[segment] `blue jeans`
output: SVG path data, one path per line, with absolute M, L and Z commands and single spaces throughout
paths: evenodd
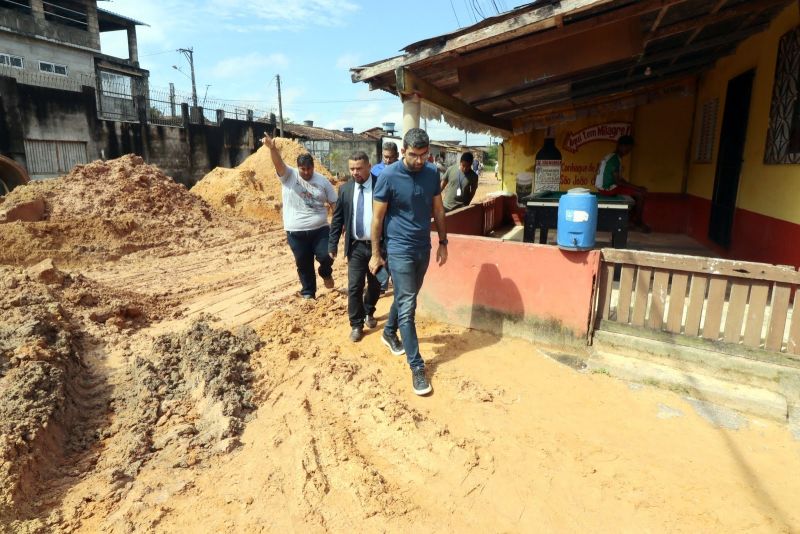
M 408 364 L 413 369 L 424 368 L 424 362 L 419 351 L 419 343 L 415 323 L 415 314 L 418 294 L 422 286 L 429 263 L 431 249 L 400 254 L 390 254 L 388 263 L 394 287 L 394 298 L 384 330 L 388 335 L 395 335 L 399 329 L 403 346 L 405 350 Z
M 301 284 L 301 295 L 316 296 L 316 276 L 314 270 L 314 257 L 319 263 L 319 275 L 323 278 L 328 278 L 332 276 L 332 267 L 333 261 L 328 254 L 329 226 L 326 225 L 318 229 L 306 231 L 287 231 L 287 241 L 294 255 L 298 274 Z

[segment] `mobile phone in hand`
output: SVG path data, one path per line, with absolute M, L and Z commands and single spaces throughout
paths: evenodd
M 389 276 L 388 270 L 384 266 L 380 266 L 376 272 L 375 275 L 376 278 L 383 287 L 388 282 Z

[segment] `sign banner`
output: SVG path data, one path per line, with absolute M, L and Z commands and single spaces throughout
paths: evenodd
M 588 143 L 599 141 L 615 141 L 623 135 L 630 135 L 632 128 L 632 124 L 628 122 L 614 122 L 590 126 L 574 133 L 568 132 L 563 141 L 562 148 L 571 153 L 576 153 L 580 147 Z
M 546 191 L 556 191 L 560 190 L 562 160 L 536 160 L 534 175 L 535 192 Z

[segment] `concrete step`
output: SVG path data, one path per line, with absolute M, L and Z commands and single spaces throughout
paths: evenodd
M 595 349 L 590 356 L 587 365 L 590 370 L 606 373 L 615 377 L 674 390 L 700 400 L 722 405 L 746 413 L 781 422 L 787 422 L 789 409 L 786 397 L 782 394 L 760 387 L 751 386 L 720 379 L 698 373 L 681 370 L 649 360 L 611 353 Z
M 704 376 L 739 385 L 763 389 L 783 396 L 789 405 L 800 406 L 800 368 L 791 360 L 787 359 L 781 364 L 782 356 L 776 352 L 767 362 L 758 358 L 678 344 L 671 342 L 621 333 L 598 330 L 594 333 L 593 350 L 597 352 L 622 356 L 671 368 L 683 375 Z

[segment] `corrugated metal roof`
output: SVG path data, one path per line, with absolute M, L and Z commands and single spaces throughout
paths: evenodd
M 110 21 L 115 22 L 122 22 L 131 23 L 135 25 L 149 26 L 149 24 L 106 10 L 98 7 L 97 10 L 98 14 L 98 18 L 102 20 L 103 17 Z
M 555 112 L 591 106 L 600 101 L 642 98 L 666 94 L 712 66 L 720 58 L 731 53 L 745 39 L 763 30 L 792 0 L 565 0 L 530 3 L 466 28 L 405 46 L 403 54 L 351 69 L 352 80 L 395 94 L 417 94 L 422 98 L 422 116 L 475 132 L 498 130 L 500 135 L 511 130 L 515 119 L 534 120 L 546 125 Z
M 339 130 L 333 130 L 312 126 L 290 123 L 284 123 L 284 131 L 288 132 L 299 137 L 311 140 L 348 140 L 371 141 L 375 140 L 371 136 L 346 132 Z

